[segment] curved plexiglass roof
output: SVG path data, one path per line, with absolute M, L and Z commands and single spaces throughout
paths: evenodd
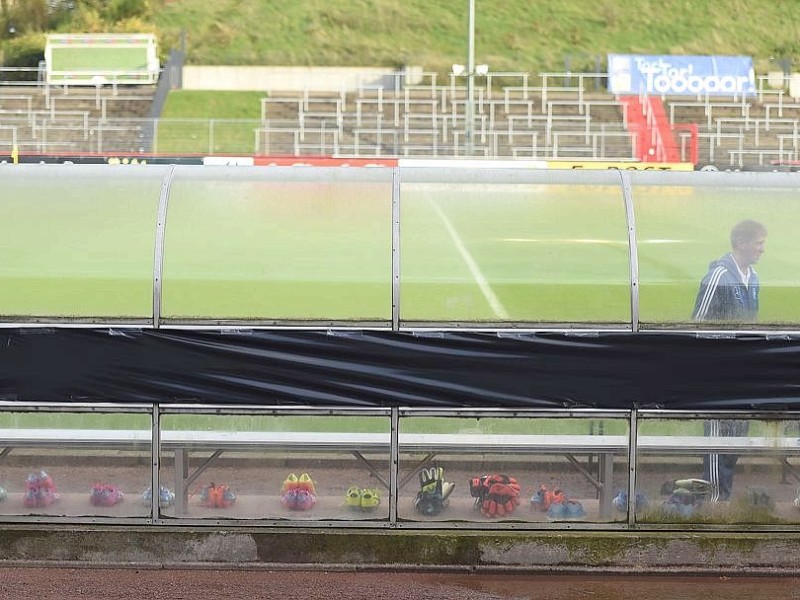
M 279 326 L 408 328 L 669 329 L 797 330 L 800 320 L 800 240 L 794 231 L 800 211 L 800 177 L 791 173 L 698 173 L 460 168 L 443 167 L 255 167 L 123 165 L 0 165 L 0 215 L 9 226 L 0 243 L 5 260 L 0 265 L 0 321 L 7 323 L 125 323 L 141 326 Z M 761 280 L 759 317 L 735 322 L 693 322 L 692 313 L 701 280 L 711 261 L 730 253 L 730 229 L 745 218 L 763 223 L 768 233 L 764 253 L 753 267 Z

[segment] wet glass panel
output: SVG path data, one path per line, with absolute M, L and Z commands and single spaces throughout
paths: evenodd
M 570 173 L 475 170 L 437 170 L 432 175 L 417 169 L 404 169 L 401 190 L 401 319 L 410 321 L 521 322 L 554 323 L 626 323 L 630 321 L 629 250 L 623 196 L 618 173 L 600 172 L 588 174 L 579 181 Z
M 162 308 L 164 318 L 212 320 L 238 319 L 277 320 L 386 320 L 391 319 L 392 241 L 392 183 L 391 169 L 290 167 L 243 167 L 235 169 L 208 166 L 178 168 L 172 183 L 166 232 Z
M 400 464 L 398 518 L 411 521 L 539 522 L 601 522 L 624 521 L 628 515 L 612 506 L 613 490 L 626 489 L 628 471 L 627 467 L 628 423 L 625 419 L 553 418 L 505 418 L 405 417 L 400 419 Z
M 0 170 L 0 184 L 3 190 L 0 206 L 0 221 L 9 225 L 0 241 L 0 249 L 3 259 L 0 269 L 0 314 L 17 317 L 69 317 L 146 318 L 152 316 L 153 296 L 153 254 L 160 189 L 168 167 L 132 165 L 107 166 L 69 165 L 5 165 Z
M 152 436 L 149 414 L 15 412 L 0 412 L 0 446 L 9 451 L 2 456 L 0 515 L 24 515 L 60 517 L 96 517 L 101 518 L 150 517 L 150 505 L 140 500 L 151 484 Z
M 164 517 L 204 519 L 266 519 L 311 521 L 328 520 L 384 520 L 388 518 L 388 500 L 390 445 L 390 422 L 388 416 L 226 415 L 166 414 L 162 418 L 161 482 L 167 488 L 166 497 L 174 493 L 174 502 L 161 508 Z
M 636 486 L 637 492 L 636 520 L 645 523 L 761 524 L 796 524 L 800 519 L 796 501 L 800 478 L 800 447 L 797 421 L 746 419 L 725 416 L 704 419 L 642 418 L 639 425 Z
M 755 329 L 760 325 L 782 325 L 800 323 L 800 243 L 795 226 L 800 220 L 800 184 L 792 173 L 722 173 L 662 174 L 632 173 L 640 283 L 640 319 L 644 324 L 701 323 L 706 327 Z M 747 222 L 764 225 L 761 230 Z M 748 276 L 748 266 L 756 273 Z

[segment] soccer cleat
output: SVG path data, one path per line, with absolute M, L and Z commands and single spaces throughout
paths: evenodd
M 352 486 L 347 490 L 345 497 L 345 505 L 352 508 L 361 508 L 361 489 L 356 486 Z
M 756 509 L 774 510 L 775 506 L 775 502 L 765 488 L 755 487 L 748 487 L 745 491 L 743 498 L 745 503 L 749 506 Z
M 228 508 L 236 503 L 236 494 L 225 484 L 216 485 L 212 482 L 201 491 L 200 501 L 201 505 L 212 508 Z
M 2 502 L 6 500 L 7 498 L 7 492 L 4 488 L 0 486 L 0 502 Z
M 538 490 L 531 496 L 531 505 L 535 508 L 543 512 L 547 512 L 552 504 L 556 503 L 565 502 L 565 497 L 564 492 L 558 488 L 552 491 L 543 483 Z
M 312 494 L 316 494 L 315 485 L 311 477 L 307 473 L 303 473 L 298 479 L 297 484 L 297 488 L 304 490 Z
M 281 492 L 284 493 L 290 490 L 297 489 L 299 480 L 297 476 L 293 472 L 286 477 L 283 483 Z
M 547 501 L 547 489 L 544 485 L 539 488 L 541 489 L 535 491 L 532 496 L 530 500 L 532 507 L 538 510 L 545 511 L 550 507 Z
M 175 502 L 175 492 L 163 486 L 159 486 L 159 504 L 161 508 L 172 506 Z
M 113 485 L 107 484 L 95 484 L 90 491 L 90 503 L 95 506 L 103 506 L 107 507 L 116 505 L 123 500 L 124 496 L 123 492 L 120 489 Z
M 662 506 L 662 510 L 665 514 L 681 518 L 688 519 L 693 517 L 696 507 L 702 505 L 704 497 L 684 487 L 675 487 L 674 490 L 664 502 Z
M 231 506 L 236 503 L 237 495 L 226 485 L 222 487 L 221 500 L 220 507 L 226 508 Z
M 44 507 L 52 504 L 59 500 L 60 496 L 52 479 L 46 472 L 42 471 L 36 473 L 32 473 L 27 477 L 25 485 L 26 489 L 23 498 L 23 503 L 25 507 Z
M 371 489 L 362 489 L 361 492 L 361 507 L 364 509 L 370 509 L 374 508 L 380 504 L 380 498 L 377 490 Z
M 567 518 L 567 514 L 566 503 L 560 502 L 556 502 L 549 505 L 547 512 L 547 518 L 553 520 L 559 520 Z
M 294 509 L 303 511 L 312 509 L 316 503 L 316 496 L 311 492 L 305 489 L 299 489 L 296 491 L 295 504 Z
M 316 495 L 314 482 L 306 472 L 298 476 L 291 472 L 287 477 L 282 486 L 280 502 L 282 506 L 290 510 L 308 510 L 316 504 Z
M 626 491 L 620 490 L 612 501 L 615 508 L 621 512 L 626 512 L 628 504 L 628 496 Z M 635 498 L 635 510 L 639 511 L 642 510 L 648 506 L 649 502 L 646 495 L 642 492 L 637 492 Z
M 295 489 L 287 489 L 281 496 L 280 502 L 283 507 L 290 510 L 296 510 L 297 506 L 297 499 L 299 490 Z
M 305 489 L 296 488 L 294 489 L 290 489 L 281 495 L 281 505 L 288 510 L 298 510 L 302 511 L 309 510 L 315 506 L 317 500 L 315 494 L 312 493 Z
M 582 518 L 586 516 L 586 512 L 581 502 L 572 499 L 567 501 L 565 505 L 564 518 L 569 519 L 578 519 Z
M 666 501 L 662 507 L 662 511 L 667 515 L 674 516 L 685 519 L 689 519 L 693 517 L 695 508 L 695 505 L 688 503 Z
M 175 493 L 171 490 L 164 486 L 159 486 L 159 506 L 162 508 L 166 508 L 172 506 L 175 502 Z M 150 505 L 152 500 L 152 488 L 148 487 L 140 496 L 140 501 L 145 505 Z

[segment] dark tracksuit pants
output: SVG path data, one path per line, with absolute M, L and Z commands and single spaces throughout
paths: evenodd
M 738 454 L 730 454 L 712 453 L 704 456 L 703 462 L 704 466 L 704 478 L 712 483 L 713 489 L 710 501 L 729 500 L 733 489 L 733 481 Z M 728 436 L 733 437 L 746 436 L 749 428 L 749 422 L 745 420 L 736 420 L 732 419 L 722 420 L 707 420 L 704 425 L 704 432 L 706 436 Z

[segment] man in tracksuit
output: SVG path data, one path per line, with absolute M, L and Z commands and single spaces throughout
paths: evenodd
M 757 318 L 759 302 L 759 279 L 752 265 L 756 264 L 764 251 L 767 231 L 763 224 L 750 220 L 746 220 L 735 225 L 731 232 L 731 252 L 710 263 L 708 271 L 701 282 L 693 313 L 693 319 L 697 321 L 717 321 L 754 322 Z M 704 457 L 704 478 L 712 483 L 711 501 L 729 500 L 732 491 L 734 471 L 739 455 L 712 453 Z M 747 420 L 715 420 L 704 423 L 704 431 L 706 436 L 728 436 L 739 437 L 747 435 L 749 424 Z

